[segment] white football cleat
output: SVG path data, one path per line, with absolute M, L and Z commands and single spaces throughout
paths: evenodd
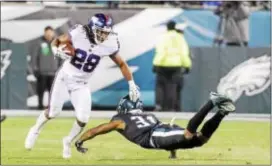
M 218 106 L 218 107 L 220 111 L 225 113 L 227 115 L 229 113 L 235 112 L 236 108 L 234 104 L 231 102 L 226 102 L 221 104 Z
M 217 106 L 221 104 L 221 103 L 228 102 L 232 102 L 232 101 L 228 96 L 222 95 L 218 93 L 214 92 L 210 92 L 210 99 L 213 103 L 216 107 Z
M 71 143 L 69 139 L 67 138 L 69 137 L 64 137 L 63 140 L 63 158 L 65 159 L 69 159 L 71 156 Z
M 25 147 L 27 150 L 31 150 L 33 148 L 36 141 L 39 135 L 39 132 L 33 127 L 31 127 L 31 129 L 29 131 L 25 141 Z

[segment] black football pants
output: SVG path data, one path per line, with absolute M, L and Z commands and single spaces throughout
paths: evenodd
M 171 126 L 167 124 L 164 124 L 159 127 L 155 129 L 151 135 L 151 138 L 155 149 L 169 150 L 184 149 L 188 149 L 201 146 L 205 143 L 199 137 L 195 136 L 193 136 L 193 138 L 189 140 L 185 138 L 184 133 L 185 129 L 176 125 Z
M 181 93 L 183 86 L 183 77 L 179 74 L 181 73 L 167 75 L 158 73 L 156 75 L 156 80 L 155 97 L 155 101 L 156 107 L 161 108 L 161 110 L 166 111 L 180 111 L 181 109 Z
M 38 102 L 38 107 L 39 109 L 43 109 L 43 96 L 45 91 L 48 90 L 50 92 L 51 87 L 54 79 L 54 76 L 47 75 L 43 75 L 39 74 L 37 76 L 37 86 Z

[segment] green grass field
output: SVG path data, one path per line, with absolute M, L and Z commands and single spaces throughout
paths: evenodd
M 68 134 L 74 120 L 72 119 L 56 119 L 48 123 L 41 133 L 36 145 L 32 151 L 28 151 L 24 149 L 24 140 L 28 131 L 30 126 L 34 124 L 36 118 L 24 117 L 19 118 L 10 118 L 1 124 L 1 161 L 3 165 L 10 164 L 98 164 L 180 164 L 244 164 L 263 164 L 268 165 L 270 162 L 270 122 L 250 122 L 228 121 L 224 121 L 210 141 L 202 147 L 189 150 L 182 150 L 178 151 L 178 159 L 174 160 L 169 160 L 167 151 L 151 150 L 145 150 L 125 140 L 122 136 L 115 132 L 105 135 L 97 137 L 85 144 L 89 149 L 88 153 L 83 155 L 79 153 L 73 148 L 73 155 L 71 159 L 67 160 L 62 159 L 62 138 Z M 95 119 L 90 121 L 88 127 L 95 126 L 107 120 L 99 120 Z M 182 121 L 176 120 L 176 123 L 184 126 L 188 121 Z

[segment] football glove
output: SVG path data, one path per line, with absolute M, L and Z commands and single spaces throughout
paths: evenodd
M 52 47 L 52 51 L 55 57 L 59 57 L 64 60 L 72 58 L 71 57 L 71 56 L 67 54 L 71 52 L 68 50 L 62 50 L 66 47 L 65 43 L 64 45 L 60 45 L 59 47 L 54 46 Z
M 135 84 L 133 80 L 132 80 L 128 82 L 129 84 L 129 94 L 130 100 L 133 100 L 131 101 L 136 102 L 138 98 L 139 99 L 140 98 L 140 94 L 139 87 Z

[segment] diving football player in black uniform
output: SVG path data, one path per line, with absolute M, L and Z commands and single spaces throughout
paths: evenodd
M 144 148 L 151 149 L 163 149 L 171 152 L 170 158 L 176 158 L 176 149 L 185 149 L 197 147 L 200 147 L 207 142 L 218 127 L 220 123 L 227 114 L 235 111 L 235 106 L 230 98 L 212 92 L 208 101 L 190 120 L 186 128 L 183 128 L 177 125 L 166 124 L 161 122 L 154 114 L 148 113 L 143 113 L 143 105 L 141 101 L 132 102 L 128 96 L 121 99 L 117 108 L 117 114 L 113 116 L 110 122 L 102 124 L 85 132 L 76 142 L 75 145 L 78 151 L 84 154 L 88 149 L 82 146 L 84 142 L 97 136 L 98 135 L 105 134 L 112 131 L 117 131 L 127 139 L 132 142 Z M 207 121 L 199 132 L 197 132 L 197 127 L 201 124 L 208 112 L 216 106 L 218 107 L 218 111 L 212 118 Z

